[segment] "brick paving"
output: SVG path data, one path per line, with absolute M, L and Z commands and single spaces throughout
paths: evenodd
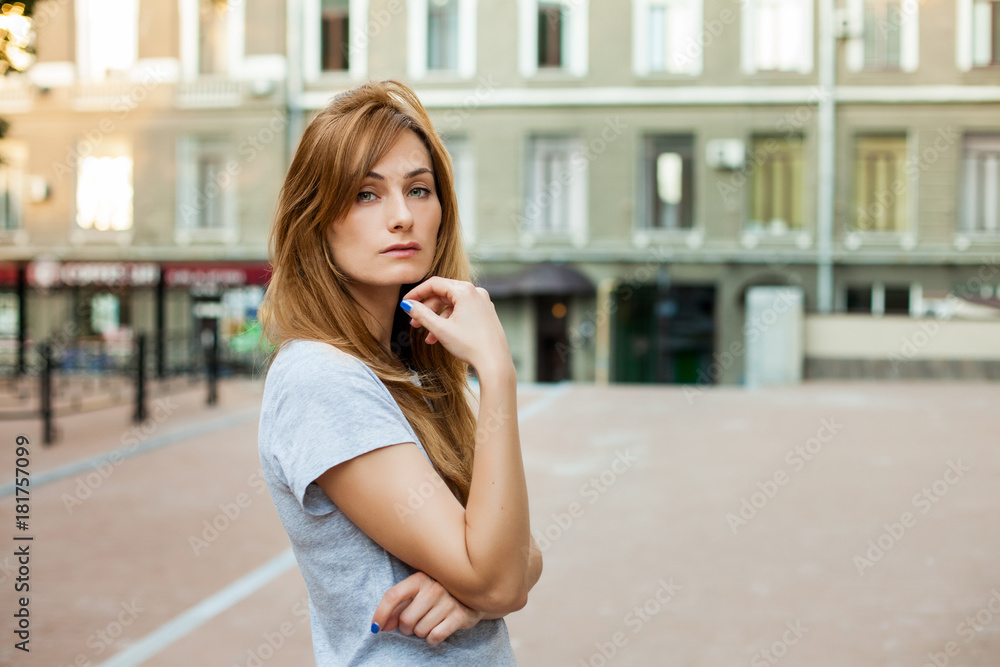
M 766 389 L 567 385 L 519 387 L 521 434 L 531 499 L 533 529 L 545 553 L 543 575 L 525 608 L 506 619 L 520 665 L 635 665 L 1000 666 L 1000 385 L 993 383 L 808 383 L 798 388 Z M 258 472 L 256 429 L 261 383 L 231 380 L 221 385 L 219 406 L 205 408 L 203 386 L 180 392 L 138 433 L 130 423 L 128 406 L 59 419 L 63 439 L 50 449 L 40 446 L 38 422 L 0 422 L 8 453 L 0 468 L 0 487 L 13 480 L 15 434 L 32 437 L 32 479 L 60 470 L 71 472 L 31 489 L 31 654 L 14 650 L 14 497 L 8 493 L 0 504 L 0 524 L 7 527 L 0 565 L 3 617 L 0 665 L 67 665 L 244 666 L 313 664 L 304 585 L 295 566 L 279 565 L 276 576 L 213 608 L 221 593 L 286 553 L 289 545 Z M 115 451 L 129 456 L 95 459 Z

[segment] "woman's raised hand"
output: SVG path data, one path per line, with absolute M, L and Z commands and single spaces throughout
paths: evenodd
M 478 374 L 500 368 L 512 368 L 513 364 L 507 340 L 487 291 L 468 282 L 433 276 L 406 293 L 402 307 L 411 306 L 408 310 L 414 327 L 424 326 L 428 331 L 427 342 L 432 345 L 437 340 L 450 352 L 475 368 Z
M 390 631 L 397 628 L 404 635 L 416 635 L 426 639 L 429 644 L 438 645 L 457 630 L 473 628 L 484 616 L 484 612 L 471 609 L 456 599 L 439 583 L 423 572 L 419 571 L 394 585 L 385 593 L 373 616 L 373 623 L 379 624 L 379 631 Z

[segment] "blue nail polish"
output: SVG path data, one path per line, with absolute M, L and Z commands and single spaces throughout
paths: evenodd
M 379 626 L 377 622 L 373 622 L 371 626 L 371 632 L 374 634 L 379 632 Z
M 409 313 L 412 308 L 412 301 L 403 299 L 400 303 L 401 307 L 405 312 Z

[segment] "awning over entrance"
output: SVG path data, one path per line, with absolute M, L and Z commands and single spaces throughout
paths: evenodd
M 480 281 L 480 286 L 486 289 L 492 298 L 498 298 L 527 295 L 534 296 L 577 294 L 592 294 L 596 292 L 595 284 L 585 275 L 579 271 L 564 264 L 551 262 L 541 262 L 511 274 L 491 276 L 483 276 Z

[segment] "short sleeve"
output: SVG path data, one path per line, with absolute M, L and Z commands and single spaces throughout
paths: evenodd
M 274 382 L 269 446 L 272 459 L 279 467 L 292 493 L 305 511 L 313 515 L 323 515 L 335 510 L 335 505 L 314 481 L 333 466 L 380 447 L 417 441 L 403 413 L 385 386 L 363 362 L 326 344 L 301 342 L 295 352 L 282 360 L 281 355 L 292 350 L 283 350 L 275 360 L 267 379 L 268 383 Z

